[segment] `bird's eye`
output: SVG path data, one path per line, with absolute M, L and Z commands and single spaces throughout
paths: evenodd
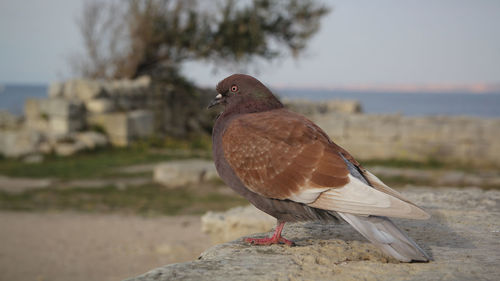
M 238 91 L 238 86 L 234 85 L 232 86 L 231 87 L 231 92 L 235 93 L 236 92 Z

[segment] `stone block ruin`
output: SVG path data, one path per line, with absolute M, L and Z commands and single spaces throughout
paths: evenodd
M 64 82 L 52 83 L 48 89 L 48 97 L 44 99 L 26 99 L 24 109 L 24 116 L 20 118 L 4 112 L 0 112 L 0 155 L 7 157 L 28 157 L 53 153 L 64 156 L 71 155 L 77 152 L 107 145 L 126 146 L 136 140 L 149 137 L 159 132 L 175 136 L 185 136 L 193 132 L 209 133 L 216 111 L 206 111 L 206 106 L 216 93 L 212 90 L 197 89 L 193 92 L 188 93 L 171 85 L 164 87 L 159 90 L 154 87 L 150 78 L 144 75 L 134 80 L 116 80 L 106 81 L 83 79 L 77 79 Z M 362 110 L 358 101 L 329 101 L 325 102 L 287 101 L 284 103 L 294 110 L 307 115 L 326 114 L 334 112 L 358 113 Z
M 152 135 L 154 131 L 153 108 L 156 98 L 151 90 L 151 81 L 149 77 L 141 77 L 134 80 L 123 80 L 105 81 L 78 79 L 60 83 L 52 83 L 48 90 L 48 99 L 26 99 L 24 109 L 24 117 L 19 118 L 2 111 L 0 115 L 0 154 L 9 157 L 22 157 L 32 155 L 54 153 L 60 155 L 70 155 L 82 150 L 91 149 L 110 144 L 116 146 L 127 146 L 131 141 Z
M 183 91 L 182 87 L 166 86 L 160 89 L 153 87 L 150 77 L 141 77 L 134 80 L 121 80 L 105 81 L 78 79 L 50 85 L 47 99 L 27 99 L 25 105 L 25 117 L 19 118 L 0 111 L 0 155 L 7 157 L 24 157 L 52 153 L 59 155 L 71 155 L 77 152 L 107 145 L 126 146 L 135 140 L 161 134 L 184 137 L 193 132 L 209 133 L 217 110 L 207 111 L 206 106 L 215 95 L 215 91 L 197 89 L 192 92 Z M 433 116 L 413 117 L 396 114 L 362 114 L 360 102 L 353 100 L 333 100 L 316 102 L 304 100 L 284 100 L 285 106 L 308 117 L 319 125 L 338 144 L 350 151 L 356 159 L 402 159 L 414 161 L 434 160 L 457 164 L 490 167 L 500 167 L 500 119 L 463 116 Z

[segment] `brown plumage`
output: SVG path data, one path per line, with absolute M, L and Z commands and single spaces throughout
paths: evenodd
M 286 221 L 310 220 L 330 220 L 340 217 L 349 223 L 365 236 L 387 253 L 403 261 L 426 261 L 430 258 L 409 238 L 396 227 L 386 216 L 419 219 L 429 218 L 428 214 L 367 171 L 346 151 L 332 141 L 325 132 L 311 121 L 301 115 L 286 110 L 276 97 L 262 83 L 250 76 L 239 74 L 226 78 L 217 85 L 218 95 L 211 105 L 222 104 L 226 107 L 215 123 L 213 135 L 213 146 L 215 163 L 220 176 L 229 186 L 245 197 L 258 208 L 278 219 L 279 224 L 273 237 L 264 239 L 246 239 L 255 244 L 285 243 L 293 244 L 279 235 Z
M 312 122 L 301 116 L 283 109 L 245 115 L 234 120 L 223 135 L 223 146 L 225 158 L 233 168 L 237 175 L 250 190 L 266 197 L 284 200 L 308 187 L 339 187 L 344 185 L 349 181 L 348 176 L 349 172 L 343 160 L 329 144 L 329 140 L 314 127 Z

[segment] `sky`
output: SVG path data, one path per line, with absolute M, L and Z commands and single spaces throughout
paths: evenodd
M 310 42 L 309 46 L 299 59 L 288 58 L 271 63 L 260 64 L 256 70 L 251 67 L 248 71 L 266 83 L 276 87 L 329 87 L 355 85 L 418 85 L 441 84 L 451 85 L 500 84 L 500 1 L 496 0 L 384 0 L 372 1 L 368 0 L 336 1 L 323 0 L 333 10 L 322 22 L 321 30 Z M 0 83 L 47 83 L 72 77 L 67 58 L 82 46 L 75 19 L 81 14 L 83 0 L 1 0 L 0 5 Z M 204 63 L 192 62 L 184 65 L 183 73 L 200 85 L 211 86 L 233 72 L 224 68 L 218 69 Z

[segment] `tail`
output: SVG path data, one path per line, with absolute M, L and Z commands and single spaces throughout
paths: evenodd
M 339 215 L 366 238 L 381 249 L 385 253 L 403 262 L 420 261 L 424 263 L 432 259 L 410 238 L 397 227 L 389 218 L 380 216 L 368 216 L 368 217 L 338 212 Z

